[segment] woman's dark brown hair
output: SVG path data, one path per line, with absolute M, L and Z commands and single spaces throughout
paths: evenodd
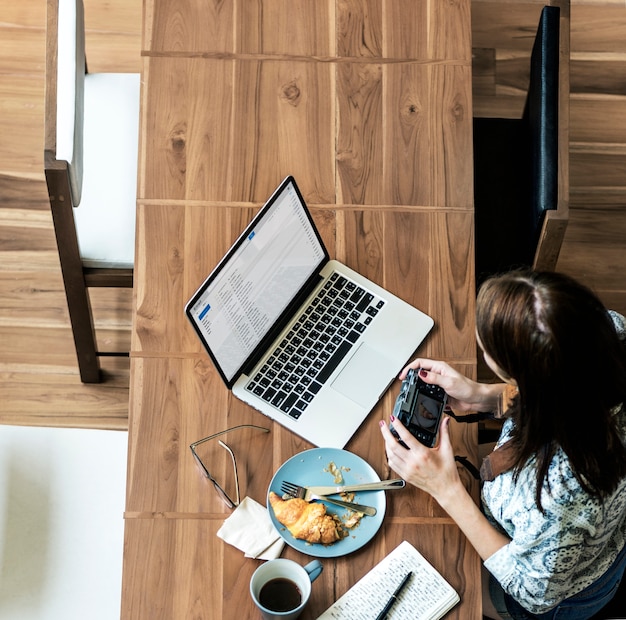
M 514 426 L 511 437 L 516 455 L 514 469 L 516 476 L 531 457 L 536 457 L 537 473 L 536 503 L 541 508 L 541 494 L 544 484 L 549 492 L 548 468 L 558 448 L 563 449 L 581 486 L 592 496 L 601 499 L 611 493 L 626 474 L 626 449 L 622 442 L 611 410 L 626 401 L 626 350 L 606 309 L 593 292 L 573 279 L 559 273 L 523 271 L 510 273 L 487 280 L 480 289 L 477 302 L 477 333 L 485 350 L 505 374 L 517 381 L 519 394 L 511 410 Z

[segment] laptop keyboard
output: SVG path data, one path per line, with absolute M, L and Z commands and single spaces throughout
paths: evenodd
M 342 360 L 370 325 L 384 304 L 383 300 L 349 279 L 334 272 L 324 286 L 302 314 L 289 332 L 262 367 L 248 383 L 246 389 L 295 419 L 299 418 Z

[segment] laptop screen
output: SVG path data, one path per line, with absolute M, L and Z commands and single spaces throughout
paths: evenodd
M 327 254 L 292 177 L 287 177 L 186 306 L 186 312 L 225 381 L 231 387 L 249 358 L 294 299 L 327 258 Z

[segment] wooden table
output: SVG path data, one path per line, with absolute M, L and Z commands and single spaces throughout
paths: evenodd
M 264 504 L 270 477 L 286 459 L 312 446 L 230 396 L 184 317 L 184 304 L 281 179 L 294 174 L 331 254 L 434 317 L 436 325 L 419 354 L 448 360 L 463 372 L 475 375 L 470 0 L 451 3 L 440 0 L 298 0 L 201 2 L 144 0 L 143 74 L 134 329 L 131 354 L 130 438 L 122 607 L 123 619 L 258 618 L 248 592 L 250 576 L 260 563 L 215 536 L 229 512 L 197 467 L 187 446 L 193 441 L 240 423 L 268 425 L 272 432 L 230 442 L 238 459 L 242 492 Z M 480 560 L 451 519 L 427 496 L 413 487 L 388 495 L 388 508 L 381 530 L 371 542 L 354 554 L 325 561 L 303 619 L 316 617 L 405 538 L 412 542 L 461 594 L 462 602 L 448 617 L 466 620 L 480 617 Z M 399 385 L 389 392 L 346 447 L 370 463 L 382 478 L 391 476 L 377 422 L 390 413 Z M 452 425 L 456 450 L 476 462 L 476 430 L 469 425 Z M 230 469 L 224 453 L 211 456 L 212 474 L 226 478 Z M 310 558 L 286 546 L 283 555 L 305 564 Z M 462 474 L 477 499 L 478 485 L 463 470 Z

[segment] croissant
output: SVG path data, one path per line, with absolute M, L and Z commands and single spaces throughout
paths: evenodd
M 287 527 L 291 534 L 296 538 L 312 543 L 332 544 L 342 537 L 339 525 L 331 515 L 327 514 L 325 506 L 319 503 L 311 503 L 296 498 L 284 500 L 274 492 L 270 492 L 269 497 L 271 506 L 278 521 Z

